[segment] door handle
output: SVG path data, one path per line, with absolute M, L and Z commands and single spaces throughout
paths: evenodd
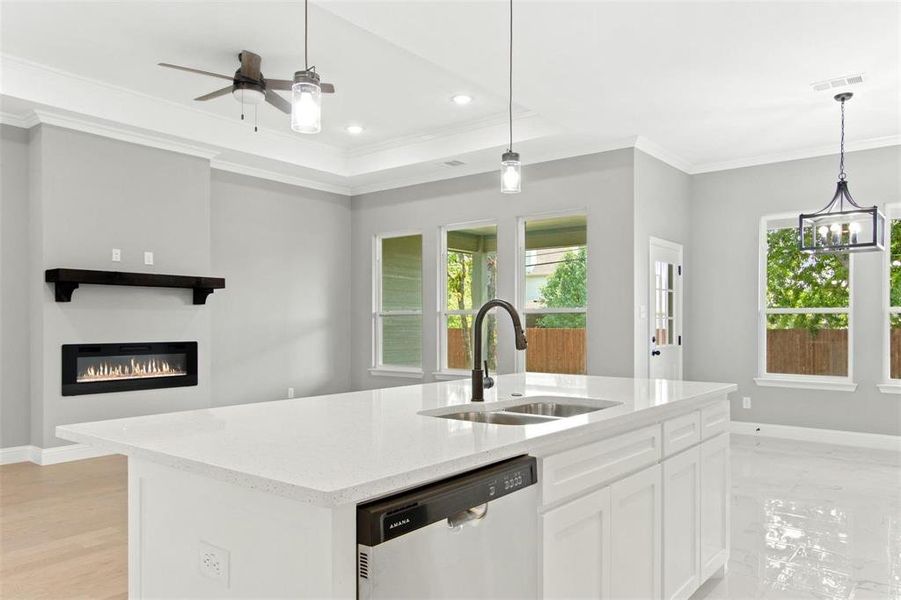
M 488 508 L 488 503 L 487 503 L 470 508 L 450 516 L 447 519 L 448 526 L 453 529 L 459 529 L 468 523 L 478 521 L 486 517 Z
M 659 350 L 652 350 L 651 353 L 652 356 L 659 356 L 661 353 L 661 351 Z

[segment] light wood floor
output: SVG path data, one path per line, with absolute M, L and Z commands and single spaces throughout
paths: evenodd
M 127 475 L 126 458 L 119 456 L 106 457 L 41 467 L 29 462 L 0 466 L 0 598 L 7 600 L 31 599 L 127 598 Z

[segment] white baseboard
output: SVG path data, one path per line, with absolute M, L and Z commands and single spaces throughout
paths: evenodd
M 811 428 L 739 421 L 731 421 L 731 433 L 823 443 L 901 452 L 901 436 L 826 429 Z
M 14 447 L 0 448 L 0 465 L 11 464 L 23 462 L 37 462 L 40 452 L 38 447 L 28 445 Z
M 71 444 L 67 445 L 43 449 L 32 445 L 20 446 L 0 449 L 0 465 L 24 462 L 31 462 L 43 466 L 109 455 L 111 453 L 83 444 Z

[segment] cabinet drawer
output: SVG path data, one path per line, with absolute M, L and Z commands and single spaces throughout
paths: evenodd
M 701 409 L 701 435 L 702 439 L 706 439 L 727 431 L 729 427 L 730 419 L 730 404 L 728 400 L 724 400 Z
M 671 455 L 700 442 L 700 415 L 697 410 L 692 413 L 671 419 L 663 423 L 663 449 L 665 457 Z
M 661 456 L 661 434 L 659 425 L 653 425 L 621 435 L 562 452 L 542 459 L 541 468 L 542 502 L 546 505 L 612 480 L 658 461 Z

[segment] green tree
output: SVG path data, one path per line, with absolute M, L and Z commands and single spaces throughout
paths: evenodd
M 585 246 L 575 251 L 568 251 L 564 256 L 562 261 L 550 276 L 540 291 L 540 300 L 543 305 L 549 308 L 568 307 L 587 307 L 587 254 Z M 546 328 L 585 328 L 585 316 L 581 314 L 557 314 L 555 315 L 542 315 L 536 321 L 536 326 Z
M 841 253 L 825 254 L 809 254 L 800 251 L 798 233 L 794 227 L 769 231 L 767 235 L 767 276 L 766 299 L 768 308 L 802 308 L 847 307 L 849 303 L 849 255 Z M 768 329 L 807 329 L 813 332 L 823 329 L 846 328 L 848 323 L 846 314 L 768 314 Z

